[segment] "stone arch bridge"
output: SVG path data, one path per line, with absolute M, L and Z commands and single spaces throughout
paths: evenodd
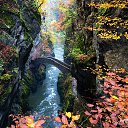
M 61 72 L 62 70 L 62 73 L 67 74 L 67 73 L 71 73 L 71 75 L 77 79 L 77 85 L 78 83 L 77 90 L 80 90 L 78 91 L 82 93 L 80 94 L 88 97 L 89 96 L 93 96 L 95 94 L 96 88 L 96 76 L 89 71 L 81 69 L 79 68 L 81 67 L 76 67 L 76 66 L 74 67 L 73 65 L 69 65 L 66 63 L 52 57 L 41 57 L 43 58 L 38 58 L 34 60 L 33 59 L 30 63 L 30 68 L 31 68 L 35 69 L 34 68 L 38 69 L 40 65 L 51 64 L 58 68 Z M 34 72 L 36 72 L 35 70 Z
M 61 71 L 64 73 L 70 73 L 71 71 L 71 66 L 66 63 L 59 60 L 55 58 L 51 57 L 41 57 L 43 58 L 38 58 L 34 60 L 31 60 L 30 64 L 30 68 L 37 68 L 38 69 L 40 65 L 41 65 L 44 64 L 42 65 L 49 64 L 54 65 L 56 67 Z

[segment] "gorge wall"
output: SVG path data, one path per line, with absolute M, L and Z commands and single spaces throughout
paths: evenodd
M 32 86 L 33 80 L 31 72 L 28 69 L 28 65 L 30 53 L 33 46 L 34 41 L 38 33 L 40 32 L 41 18 L 34 1 L 27 0 L 21 1 L 23 0 L 2 0 L 4 1 L 0 1 L 0 13 L 1 11 L 0 20 L 0 47 L 1 51 L 0 56 L 0 67 L 1 65 L 0 72 L 0 89 L 1 87 L 0 96 L 0 127 L 5 127 L 5 120 L 7 120 L 7 117 L 10 112 L 12 113 L 16 113 L 20 112 L 25 111 L 27 104 L 26 100 L 25 99 L 26 97 L 29 93 Z
M 114 0 L 110 2 L 109 0 L 101 2 L 102 1 L 96 0 L 76 0 L 76 5 L 74 11 L 68 16 L 67 14 L 67 19 L 71 17 L 70 15 L 72 15 L 71 25 L 67 30 L 67 38 L 66 42 L 67 48 L 65 48 L 65 52 L 68 57 L 68 62 L 72 61 L 74 65 L 73 66 L 76 71 L 80 72 L 81 76 L 79 76 L 78 81 L 78 89 L 81 94 L 86 96 L 87 98 L 89 93 L 90 96 L 96 96 L 96 93 L 98 93 L 98 85 L 99 85 L 101 81 L 96 78 L 96 75 L 98 75 L 98 71 L 93 71 L 101 66 L 102 71 L 109 69 L 107 68 L 114 70 L 118 69 L 122 71 L 124 67 L 126 71 L 128 68 L 128 59 L 127 61 L 128 54 L 127 50 L 128 46 L 127 41 L 128 43 L 127 36 L 127 30 L 128 32 L 127 25 L 128 19 L 126 15 L 128 9 L 127 8 L 127 1 L 114 3 L 115 2 Z M 88 72 L 88 76 L 85 76 L 86 72 Z M 125 6 L 123 6 L 119 5 L 121 4 Z M 108 6 L 106 5 L 108 2 Z

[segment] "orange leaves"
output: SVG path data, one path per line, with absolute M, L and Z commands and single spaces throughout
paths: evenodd
M 103 122 L 103 124 L 104 128 L 109 128 L 109 123 L 107 122 Z
M 71 112 L 67 112 L 65 115 L 60 112 L 61 113 L 58 113 L 60 116 L 61 117 L 57 116 L 54 118 L 53 117 L 51 118 L 47 116 L 40 115 L 37 121 L 34 121 L 34 116 L 30 115 L 31 116 L 14 115 L 11 114 L 9 117 L 12 117 L 14 122 L 15 122 L 15 125 L 11 125 L 11 128 L 43 128 L 42 123 L 43 125 L 46 121 L 46 119 L 50 121 L 49 124 L 51 121 L 55 121 L 59 123 L 60 123 L 61 126 L 59 127 L 55 127 L 58 128 L 76 128 L 76 126 L 75 121 L 79 120 L 80 116 L 79 114 L 75 115 L 71 115 L 73 114 Z M 53 114 L 52 116 L 54 116 Z
M 14 128 L 12 127 L 17 128 L 42 128 L 42 124 L 46 123 L 45 122 L 45 120 L 38 119 L 35 123 L 34 118 L 32 115 L 28 116 L 16 115 L 17 116 L 11 115 L 14 119 L 13 120 L 15 123 L 15 125 L 12 125 L 11 128 Z
M 87 104 L 88 110 L 89 111 L 85 111 L 85 115 L 89 116 L 89 120 L 93 127 L 100 121 L 102 122 L 102 126 L 105 128 L 110 128 L 108 127 L 116 128 L 118 125 L 122 127 L 125 127 L 126 124 L 128 124 L 127 117 L 128 119 L 128 111 L 127 113 L 128 107 L 128 86 L 126 85 L 127 81 L 127 77 L 124 77 L 124 78 L 117 75 L 117 74 L 113 72 L 110 72 L 106 73 L 107 77 L 106 75 L 104 79 L 104 83 L 103 90 L 105 95 L 102 96 L 98 102 L 97 100 L 95 105 L 91 104 Z
M 96 120 L 91 117 L 89 119 L 90 123 L 95 124 L 99 123 L 98 122 L 98 120 Z
M 122 81 L 128 84 L 128 77 L 127 77 L 122 80 Z
M 124 109 L 125 103 L 123 102 L 118 102 L 116 103 L 119 109 L 122 110 Z
M 78 54 L 77 57 L 78 60 L 83 61 L 87 59 L 89 57 L 87 55 L 83 54 Z
M 87 111 L 83 112 L 88 116 L 91 116 L 91 114 Z
M 60 123 L 62 122 L 60 118 L 61 117 L 56 116 L 54 120 Z
M 27 121 L 26 125 L 30 128 L 42 128 L 42 124 L 46 123 L 45 122 L 45 120 L 37 120 L 35 123 L 34 120 L 33 121 L 31 117 L 27 119 Z
M 80 116 L 81 115 L 74 115 L 76 116 L 72 116 L 72 121 L 74 121 L 79 120 Z
M 91 104 L 87 104 L 88 107 L 93 107 L 95 105 Z
M 45 120 L 39 120 L 35 122 L 35 128 L 42 128 L 42 126 L 41 125 L 45 123 Z
M 68 121 L 66 116 L 64 115 L 62 115 L 62 122 L 67 125 L 68 125 Z
M 110 99 L 108 98 L 105 100 L 110 103 L 115 103 L 117 101 L 115 99 L 111 98 Z
M 68 128 L 66 127 L 72 128 L 76 128 L 76 125 L 74 121 L 75 121 L 79 120 L 80 116 L 81 115 L 76 114 L 78 115 L 72 115 L 72 113 L 70 112 L 66 112 L 66 113 L 64 116 L 62 113 L 62 118 L 58 117 L 60 116 L 55 117 L 55 121 L 60 122 L 58 123 L 62 123 L 61 128 Z

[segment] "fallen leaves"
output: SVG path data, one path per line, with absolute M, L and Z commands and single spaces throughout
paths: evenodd
M 72 116 L 72 121 L 74 121 L 79 120 L 80 116 L 81 115 L 74 115 L 76 116 Z
M 87 104 L 88 107 L 94 107 L 94 105 L 92 104 Z
M 11 115 L 13 118 L 14 123 L 15 121 L 15 125 L 11 125 L 11 128 L 42 128 L 42 124 L 44 124 L 46 120 L 39 119 L 36 121 L 34 121 L 34 116 L 31 115 L 29 116 L 15 115 L 17 116 Z
M 69 118 L 71 118 L 71 112 L 66 112 L 66 114 L 65 115 Z
M 67 125 L 68 125 L 68 121 L 66 116 L 64 115 L 62 115 L 62 122 Z
M 89 116 L 93 115 L 91 114 L 87 111 L 83 112 L 88 116 Z
M 61 128 L 68 128 L 66 127 L 71 128 L 76 128 L 76 126 L 75 121 L 79 120 L 80 116 L 79 114 L 75 115 L 71 115 L 73 114 L 71 112 L 67 112 L 64 114 L 62 114 L 62 118 L 58 117 L 60 116 L 55 117 L 55 121 L 58 121 L 56 122 L 62 123 Z
M 60 118 L 61 117 L 56 116 L 54 120 L 60 123 L 62 122 Z
M 89 119 L 90 123 L 95 124 L 97 124 L 98 120 L 96 120 L 91 117 Z
M 109 127 L 116 128 L 118 125 L 125 128 L 126 124 L 128 124 L 128 111 L 127 113 L 128 107 L 128 88 L 126 84 L 128 79 L 128 77 L 123 77 L 125 78 L 119 76 L 115 73 L 111 72 L 108 72 L 106 77 L 104 79 L 104 83 L 103 90 L 104 94 L 100 99 L 96 101 L 95 105 L 91 104 L 87 104 L 88 109 L 84 112 L 87 117 L 88 115 L 88 119 L 90 123 L 93 127 L 99 124 L 103 124 L 101 125 L 105 128 L 111 128 Z

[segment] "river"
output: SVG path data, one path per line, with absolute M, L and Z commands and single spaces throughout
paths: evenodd
M 29 101 L 30 107 L 32 107 L 32 112 L 36 111 L 38 114 L 39 115 L 51 116 L 52 114 L 57 115 L 57 112 L 60 108 L 61 110 L 61 103 L 59 95 L 57 90 L 57 86 L 58 76 L 60 72 L 61 71 L 54 66 L 52 65 L 47 65 L 46 68 L 46 79 L 39 85 L 37 85 L 38 87 L 36 92 L 30 95 L 28 99 Z M 54 38 L 53 43 L 54 49 L 53 49 L 55 56 L 56 59 L 63 61 L 64 47 L 64 36 L 62 31 L 60 32 L 56 32 L 55 28 L 51 28 L 51 24 L 53 21 L 56 22 L 58 21 L 59 10 L 58 9 L 57 10 L 58 6 L 57 4 L 53 2 L 53 3 L 49 1 L 46 6 L 45 9 L 47 15 L 44 22 L 44 20 L 42 20 L 43 24 L 43 29 L 46 24 L 47 29 L 41 31 L 49 31 L 52 33 L 51 38 L 51 39 Z M 52 128 L 55 126 L 54 122 L 49 124 L 48 128 Z M 55 8 L 53 11 L 53 7 Z M 52 7 L 51 5 L 52 3 Z
M 51 118 L 52 114 L 57 115 L 57 112 L 60 108 L 61 110 L 61 103 L 59 95 L 57 90 L 57 86 L 58 76 L 60 72 L 61 71 L 54 66 L 52 65 L 47 65 L 46 68 L 46 78 L 43 82 L 42 84 L 38 85 L 36 86 L 38 86 L 37 91 L 29 96 L 29 103 L 31 108 L 32 106 L 32 112 L 36 111 L 38 113 L 38 117 L 40 115 L 50 116 Z M 57 45 L 56 43 L 54 46 L 55 59 L 56 58 L 62 61 L 63 61 L 63 45 L 61 44 Z M 48 128 L 53 128 L 54 122 L 53 122 L 51 123 L 50 123 Z

